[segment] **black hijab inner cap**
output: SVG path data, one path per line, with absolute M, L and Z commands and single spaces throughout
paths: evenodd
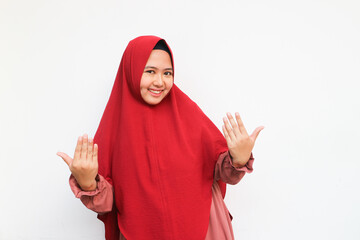
M 166 51 L 171 57 L 170 51 L 168 47 L 164 41 L 165 40 L 159 40 L 153 49 L 154 50 L 156 49 Z

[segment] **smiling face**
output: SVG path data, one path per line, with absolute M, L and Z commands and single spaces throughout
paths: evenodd
M 160 50 L 152 50 L 143 72 L 140 84 L 140 91 L 141 95 L 145 102 L 151 105 L 155 105 L 161 102 L 169 92 L 173 85 L 173 70 L 170 56 L 166 51 Z

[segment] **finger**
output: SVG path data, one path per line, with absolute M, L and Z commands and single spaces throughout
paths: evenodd
M 237 123 L 238 123 L 239 128 L 241 133 L 247 135 L 248 135 L 248 134 L 244 125 L 241 118 L 239 113 L 237 111 L 235 114 Z
M 260 132 L 260 131 L 264 129 L 264 126 L 259 126 L 261 127 L 257 127 L 251 135 L 250 137 L 252 138 L 254 142 L 255 142 L 255 141 L 257 138 Z
M 88 141 L 87 133 L 86 135 L 85 133 L 83 136 L 83 141 L 81 153 L 81 160 L 85 160 L 87 155 Z
M 78 137 L 77 145 L 75 150 L 74 157 L 75 162 L 78 158 L 79 160 L 80 158 L 82 146 L 82 142 L 83 140 L 81 135 L 80 137 Z
M 224 117 L 223 120 L 225 127 L 230 137 L 230 139 L 234 141 L 235 139 L 236 141 L 236 137 L 226 117 Z
M 236 136 L 242 135 L 241 134 L 240 130 L 232 115 L 228 112 L 227 115 L 228 118 L 232 127 L 235 137 Z
M 92 160 L 93 150 L 93 139 L 91 138 L 89 138 L 88 145 L 88 149 L 87 154 L 88 160 L 92 161 L 90 160 Z
M 95 144 L 94 145 L 93 158 L 92 156 L 93 160 L 93 161 L 98 162 L 98 146 L 99 145 Z
M 227 142 L 231 142 L 230 136 L 229 135 L 224 125 L 223 124 L 222 128 L 224 135 L 225 138 Z
M 65 153 L 61 152 L 57 152 L 57 155 L 61 157 L 65 162 L 68 166 L 70 166 L 73 160 L 72 160 L 70 156 L 69 156 Z

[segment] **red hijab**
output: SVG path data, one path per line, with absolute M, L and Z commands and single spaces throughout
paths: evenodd
M 142 98 L 140 94 L 140 81 L 146 63 L 154 47 L 161 38 L 153 36 L 141 36 L 130 41 L 123 55 L 111 94 L 93 141 L 99 145 L 99 173 L 109 181 L 114 188 L 114 204 L 112 212 L 97 216 L 105 225 L 106 239 L 119 240 L 119 227 L 122 234 L 128 239 L 188 239 L 204 239 L 208 229 L 212 193 L 211 189 L 213 181 L 215 164 L 220 154 L 228 150 L 226 142 L 220 131 L 193 101 L 174 84 L 167 96 L 158 105 L 148 105 Z M 226 185 L 220 181 L 221 190 L 224 198 Z M 172 53 L 169 46 L 172 62 L 174 63 Z

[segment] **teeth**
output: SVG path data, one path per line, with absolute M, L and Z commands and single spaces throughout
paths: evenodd
M 162 91 L 157 91 L 149 89 L 149 91 L 154 93 L 158 94 Z

